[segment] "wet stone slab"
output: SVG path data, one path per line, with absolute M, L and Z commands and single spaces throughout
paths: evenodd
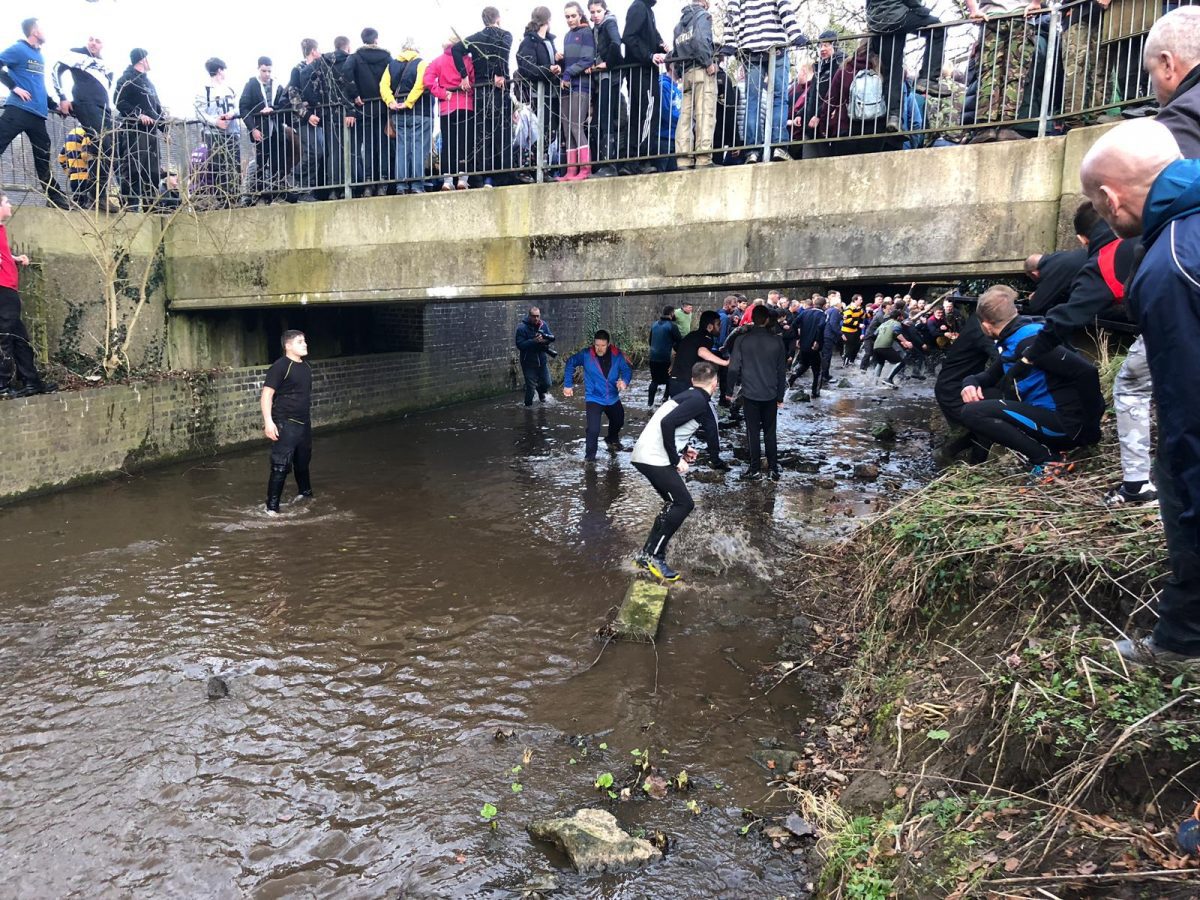
M 612 632 L 615 637 L 631 641 L 650 642 L 655 639 L 669 590 L 663 585 L 638 579 L 634 581 L 630 586 L 620 609 L 612 625 Z

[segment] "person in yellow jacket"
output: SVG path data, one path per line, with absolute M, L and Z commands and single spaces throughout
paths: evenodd
M 406 38 L 400 51 L 389 64 L 381 78 L 380 87 L 381 98 L 389 109 L 396 140 L 395 173 L 397 180 L 397 194 L 424 193 L 432 144 L 435 101 L 431 93 L 424 88 L 424 77 L 427 63 L 420 55 L 413 38 Z
M 855 363 L 861 344 L 862 326 L 866 313 L 862 296 L 856 293 L 852 298 L 849 305 L 843 310 L 841 331 L 842 343 L 843 368 L 851 366 Z

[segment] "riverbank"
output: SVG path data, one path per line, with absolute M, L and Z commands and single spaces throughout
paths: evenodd
M 844 686 L 830 717 L 810 727 L 802 757 L 783 785 L 819 833 L 820 891 L 832 898 L 1013 896 L 1194 897 L 1199 873 L 1174 843 L 1175 829 L 1191 813 L 1200 788 L 1195 759 L 1200 740 L 1200 681 L 1195 676 L 1127 667 L 1112 649 L 1111 640 L 1150 626 L 1156 582 L 1166 573 L 1164 540 L 1156 509 L 1105 509 L 1102 493 L 1119 479 L 1116 443 L 1112 436 L 1062 481 L 1030 487 L 1008 457 L 976 469 L 955 467 L 857 530 L 831 552 L 797 556 L 791 593 L 812 624 L 817 663 L 826 649 L 852 661 L 826 675 Z

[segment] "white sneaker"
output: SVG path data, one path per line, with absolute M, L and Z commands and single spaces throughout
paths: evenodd
M 1156 489 L 1152 482 L 1144 482 L 1137 492 L 1129 492 L 1123 482 L 1105 496 L 1105 505 L 1111 508 L 1133 505 L 1142 505 L 1152 508 L 1158 506 L 1158 497 Z

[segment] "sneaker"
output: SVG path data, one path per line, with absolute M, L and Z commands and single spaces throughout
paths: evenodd
M 464 176 L 458 178 L 456 185 L 456 189 L 461 191 L 462 190 L 467 190 L 469 186 L 468 179 Z
M 297 493 L 291 503 L 299 503 L 308 501 L 314 499 L 314 494 L 311 490 Z
M 1114 642 L 1114 647 L 1118 654 L 1128 662 L 1138 665 L 1154 666 L 1193 667 L 1200 668 L 1200 656 L 1190 656 L 1169 650 L 1156 644 L 1152 635 L 1137 639 L 1127 639 Z
M 650 573 L 661 580 L 672 582 L 677 581 L 680 577 L 679 573 L 670 568 L 663 556 L 650 556 L 647 562 L 647 568 Z
M 264 513 L 269 517 L 278 517 L 280 514 L 278 510 L 267 507 Z
M 1107 494 L 1104 501 L 1106 506 L 1113 507 L 1118 507 L 1126 505 L 1136 505 L 1157 506 L 1158 502 L 1157 492 L 1153 484 L 1147 481 L 1142 483 L 1136 491 L 1129 490 L 1128 484 L 1124 482 Z
M 446 179 L 442 184 L 440 190 L 444 192 L 453 191 L 454 187 L 452 179 Z
M 899 116 L 892 114 L 894 115 L 888 115 L 885 122 L 885 130 L 888 132 L 899 132 L 901 124 Z
M 782 148 L 775 148 L 772 153 L 772 161 L 791 161 L 792 157 L 787 151 Z
M 880 383 L 884 386 L 894 390 L 898 390 L 899 386 L 893 381 L 889 379 L 881 379 Z
M 755 482 L 761 480 L 763 474 L 757 469 L 747 469 L 739 475 L 739 480 L 747 482 Z
M 777 465 L 770 469 L 768 477 L 773 481 L 777 482 L 781 480 L 782 476 L 782 472 L 779 466 Z
M 745 164 L 755 164 L 759 162 L 761 158 L 758 152 L 751 152 L 746 155 L 745 160 Z
M 610 453 L 617 453 L 621 452 L 625 449 L 619 441 L 606 441 L 606 447 Z
M 650 555 L 643 550 L 634 557 L 633 562 L 636 569 L 648 571 L 650 570 Z

